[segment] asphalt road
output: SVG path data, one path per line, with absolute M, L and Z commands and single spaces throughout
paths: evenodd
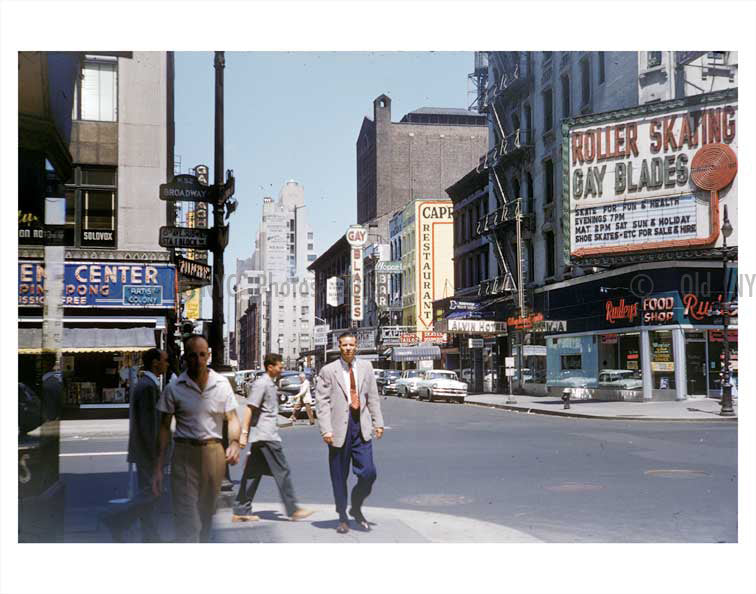
M 593 420 L 530 415 L 469 405 L 420 402 L 389 397 L 383 400 L 384 417 L 388 426 L 384 438 L 373 445 L 378 478 L 366 507 L 377 506 L 441 512 L 504 524 L 549 542 L 737 542 L 737 424 Z M 101 505 L 126 494 L 125 436 L 67 439 L 61 442 L 61 471 L 67 487 L 67 509 Z M 325 449 L 316 427 L 303 424 L 280 430 L 292 472 L 295 489 L 301 503 L 333 503 Z M 256 498 L 261 501 L 278 501 L 275 483 L 266 476 Z M 239 480 L 242 464 L 232 468 L 232 479 Z

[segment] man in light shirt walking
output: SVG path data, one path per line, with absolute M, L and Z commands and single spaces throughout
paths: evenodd
M 194 335 L 185 340 L 184 353 L 187 369 L 176 380 L 164 389 L 157 406 L 162 413 L 159 435 L 159 454 L 154 468 L 153 491 L 158 496 L 162 489 L 162 467 L 170 436 L 172 418 L 177 419 L 171 470 L 171 482 L 176 538 L 177 542 L 209 542 L 210 531 L 226 463 L 237 464 L 240 453 L 240 425 L 236 410 L 238 404 L 228 380 L 208 367 L 209 347 L 207 340 L 202 335 Z M 229 445 L 225 452 L 221 444 L 223 419 L 228 421 Z
M 275 480 L 288 517 L 292 520 L 301 520 L 311 515 L 312 511 L 299 507 L 294 493 L 289 466 L 283 451 L 277 423 L 278 413 L 278 401 L 275 381 L 283 370 L 281 354 L 271 353 L 265 356 L 264 363 L 266 372 L 253 383 L 242 422 L 241 447 L 246 446 L 248 435 L 252 444 L 245 467 L 232 517 L 232 522 L 256 521 L 260 518 L 252 513 L 252 502 L 263 475 L 272 476 Z M 246 484 L 252 479 L 251 485 Z M 251 435 L 248 431 L 252 427 Z

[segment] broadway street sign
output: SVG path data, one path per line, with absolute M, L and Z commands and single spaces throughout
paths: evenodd
M 212 229 L 206 229 L 181 227 L 161 226 L 159 234 L 159 246 L 169 248 L 183 248 L 212 249 L 211 241 Z
M 212 202 L 211 188 L 200 183 L 197 177 L 189 174 L 180 174 L 173 177 L 172 182 L 165 184 L 161 184 L 159 190 L 159 199 L 164 200 L 198 202 Z

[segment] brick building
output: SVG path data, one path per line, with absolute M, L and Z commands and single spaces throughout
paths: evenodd
M 446 197 L 445 190 L 475 166 L 488 147 L 488 134 L 485 115 L 463 109 L 423 107 L 407 114 L 398 122 L 391 122 L 391 98 L 381 95 L 373 101 L 374 117 L 364 119 L 356 144 L 357 160 L 357 223 L 377 226 L 377 235 L 388 239 L 388 222 L 393 213 L 404 208 L 408 203 L 416 199 L 442 199 Z

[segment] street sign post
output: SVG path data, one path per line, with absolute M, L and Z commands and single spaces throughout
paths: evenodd
M 159 199 L 164 200 L 196 202 L 209 202 L 212 200 L 211 191 L 209 187 L 202 185 L 196 176 L 188 174 L 180 174 L 173 177 L 172 181 L 168 183 L 159 185 Z
M 313 330 L 314 344 L 316 346 L 325 346 L 327 343 L 327 337 L 330 330 L 330 324 L 324 324 L 322 325 L 316 325 Z
M 159 232 L 159 246 L 169 248 L 185 248 L 208 249 L 212 249 L 212 230 L 206 229 L 182 227 L 162 226 Z

